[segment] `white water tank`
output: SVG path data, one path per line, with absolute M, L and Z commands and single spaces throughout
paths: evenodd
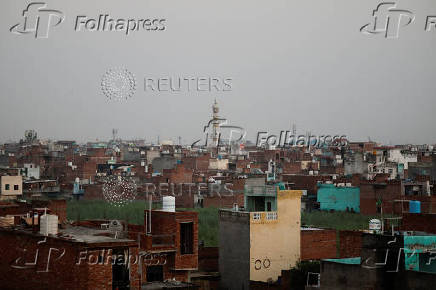
M 371 219 L 369 222 L 369 230 L 378 231 L 382 230 L 381 229 L 381 221 L 378 219 Z
M 175 197 L 171 196 L 163 196 L 163 203 L 162 210 L 164 211 L 171 212 L 175 212 Z
M 123 231 L 123 227 L 122 223 L 118 220 L 111 220 L 108 227 L 109 231 L 114 232 L 121 232 Z
M 58 231 L 58 215 L 53 215 L 45 214 L 41 216 L 40 221 L 40 234 L 45 236 L 50 235 L 57 235 Z

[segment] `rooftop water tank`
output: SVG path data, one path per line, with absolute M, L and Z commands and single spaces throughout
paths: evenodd
M 123 230 L 123 226 L 121 222 L 122 221 L 116 220 L 111 220 L 108 227 L 109 231 L 114 232 L 122 232 Z
M 369 230 L 376 231 L 380 231 L 381 229 L 381 221 L 378 219 L 371 219 L 369 222 Z
M 409 212 L 412 213 L 421 213 L 421 202 L 419 201 L 415 201 L 411 200 L 410 202 L 409 200 Z
M 45 214 L 41 216 L 40 221 L 40 234 L 45 236 L 50 235 L 57 235 L 58 231 L 58 216 L 56 215 L 51 215 Z
M 162 210 L 164 211 L 171 212 L 175 212 L 175 197 L 171 196 L 163 196 L 163 203 Z

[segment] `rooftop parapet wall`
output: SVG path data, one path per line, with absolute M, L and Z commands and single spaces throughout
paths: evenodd
M 276 196 L 277 191 L 276 190 L 276 186 L 245 186 L 245 194 L 251 196 Z

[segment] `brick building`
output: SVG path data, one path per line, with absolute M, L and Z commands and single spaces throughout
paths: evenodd
M 151 225 L 150 222 L 150 212 L 145 211 L 145 222 L 144 227 L 135 227 L 129 226 L 129 237 L 133 238 L 139 241 L 140 252 L 153 254 L 144 260 L 141 269 L 142 282 L 153 282 L 174 279 L 178 281 L 186 282 L 190 282 L 190 273 L 198 269 L 198 213 L 194 212 L 180 211 L 151 210 Z M 157 262 L 150 263 L 150 259 Z
M 4 262 L 0 266 L 0 280 L 4 289 L 139 289 L 143 286 L 168 287 L 164 280 L 176 280 L 179 286 L 191 280 L 190 272 L 198 270 L 198 214 L 194 212 L 181 212 L 157 210 L 150 212 L 146 211 L 144 217 L 144 225 L 127 225 L 122 221 L 97 220 L 76 222 L 72 225 L 66 224 L 66 201 L 35 201 L 31 204 L 26 203 L 8 204 L 7 209 L 0 205 L 0 215 L 13 214 L 12 223 L 6 223 L 4 216 L 0 222 L 0 254 Z M 63 226 L 52 228 L 43 234 L 39 233 L 43 225 L 44 211 L 59 219 Z M 38 213 L 38 218 L 26 218 L 26 212 L 31 211 L 31 216 Z
M 333 229 L 303 228 L 301 230 L 301 260 L 317 260 L 335 258 L 350 258 L 360 256 L 362 245 L 362 238 L 363 232 L 357 231 L 342 230 L 338 231 Z
M 111 289 L 115 288 L 124 289 L 140 289 L 140 277 L 138 273 L 138 264 L 134 260 L 138 255 L 138 249 L 135 241 L 126 239 L 113 238 L 114 234 L 110 231 L 80 227 L 70 227 L 60 231 L 58 235 L 43 236 L 23 229 L 12 229 L 0 228 L 0 253 L 2 260 L 0 274 L 0 280 L 4 289 Z
M 347 258 L 356 257 L 360 256 L 360 254 L 362 247 L 362 240 L 363 232 L 359 231 L 341 230 L 343 231 L 339 231 L 339 258 Z
M 407 231 L 420 231 L 429 233 L 434 234 L 436 234 L 436 214 L 418 214 L 404 213 L 402 216 L 401 227 L 400 225 L 400 230 Z
M 65 223 L 67 219 L 67 205 L 66 200 L 58 199 L 60 200 L 31 200 L 30 202 L 20 201 L 8 202 L 4 202 L 0 204 L 0 217 L 4 217 L 8 215 L 16 215 L 18 216 L 27 215 L 32 209 L 37 208 L 43 209 L 46 208 L 52 212 L 50 213 L 57 215 L 59 218 L 59 224 Z
M 360 209 L 362 214 L 373 215 L 381 212 L 383 207 L 383 213 L 389 214 L 393 214 L 393 201 L 402 199 L 402 185 L 401 181 L 394 180 L 392 181 L 387 181 L 381 182 L 377 181 L 373 182 L 369 181 L 360 183 Z
M 173 169 L 163 169 L 163 176 L 167 183 L 175 183 L 173 184 L 182 183 L 192 183 L 193 171 L 192 169 L 187 168 L 182 164 L 177 164 L 175 168 Z
M 182 164 L 184 164 L 186 168 L 194 170 L 196 172 L 207 172 L 209 165 L 210 154 L 202 154 L 204 155 L 196 156 L 191 156 L 182 158 Z
M 301 228 L 301 260 L 315 260 L 331 258 L 337 258 L 337 237 L 336 230 L 329 229 L 305 228 Z
M 22 177 L 21 175 L 13 176 L 9 176 L 3 175 L 5 176 L 0 176 L 0 200 L 6 200 L 15 199 L 20 196 L 22 196 L 23 190 L 23 184 Z

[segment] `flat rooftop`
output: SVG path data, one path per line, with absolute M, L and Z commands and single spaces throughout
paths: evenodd
M 67 226 L 66 229 L 60 229 L 59 231 L 60 237 L 67 237 L 74 240 L 74 241 L 88 243 L 98 243 L 115 242 L 119 243 L 126 242 L 136 242 L 133 240 L 129 239 L 115 238 L 116 233 L 112 231 L 80 226 Z M 121 233 L 117 233 L 117 237 L 118 235 Z
M 135 240 L 124 238 L 118 238 L 121 234 L 125 237 L 125 232 L 119 233 L 115 233 L 115 231 L 90 227 L 78 226 L 67 225 L 65 229 L 59 229 L 57 235 L 50 235 L 47 237 L 73 243 L 80 243 L 87 244 L 98 247 L 113 246 L 137 246 L 137 242 Z M 8 232 L 16 235 L 23 234 L 39 238 L 43 236 L 38 232 L 34 233 L 31 228 L 13 227 L 14 228 L 6 227 L 0 227 L 0 231 Z
M 154 282 L 146 283 L 142 285 L 141 289 L 151 290 L 164 289 L 176 289 L 180 288 L 187 289 L 188 287 L 191 289 L 199 289 L 199 287 L 194 285 L 195 284 L 186 283 L 177 281 L 173 281 L 169 280 L 171 281 L 161 282 Z
M 322 261 L 332 262 L 342 264 L 360 265 L 361 263 L 361 257 L 354 257 L 352 258 L 333 259 L 323 259 Z

